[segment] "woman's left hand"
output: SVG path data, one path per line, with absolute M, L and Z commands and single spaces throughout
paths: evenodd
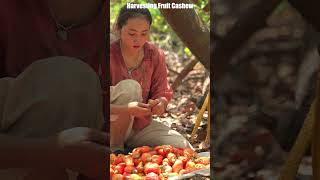
M 158 115 L 158 116 L 163 114 L 164 113 L 166 108 L 166 104 L 167 104 L 165 100 L 158 98 L 160 99 L 154 99 L 156 100 L 149 99 L 148 103 L 151 107 L 152 114 L 154 115 Z

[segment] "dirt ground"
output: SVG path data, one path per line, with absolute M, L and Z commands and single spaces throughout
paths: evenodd
M 239 51 L 232 61 L 232 69 L 218 80 L 213 82 L 216 88 L 217 94 L 215 101 L 217 102 L 216 114 L 212 131 L 213 137 L 212 143 L 215 152 L 214 169 L 216 179 L 231 179 L 240 180 L 244 179 L 261 180 L 270 180 L 277 179 L 281 168 L 286 159 L 287 151 L 294 140 L 296 134 L 305 117 L 313 97 L 315 80 L 314 76 L 319 63 L 317 48 L 316 34 L 293 8 L 287 5 L 276 11 L 267 19 L 265 27 L 257 31 Z M 240 14 L 255 1 L 251 0 L 241 1 L 242 7 L 234 1 L 216 1 L 215 34 L 222 37 L 226 35 Z M 310 156 L 306 155 L 300 166 L 297 179 L 301 180 L 309 179 L 312 172 Z

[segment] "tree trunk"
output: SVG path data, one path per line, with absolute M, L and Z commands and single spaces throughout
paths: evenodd
M 176 33 L 184 44 L 186 45 L 199 61 L 203 64 L 205 68 L 209 70 L 210 68 L 210 34 L 209 30 L 196 13 L 194 9 L 159 9 L 165 18 L 172 28 Z M 192 3 L 188 0 L 154 0 L 155 3 Z

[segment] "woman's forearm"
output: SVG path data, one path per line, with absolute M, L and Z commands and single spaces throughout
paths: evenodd
M 56 146 L 54 140 L 50 140 L 49 138 L 37 139 L 27 138 L 23 138 L 11 136 L 0 134 L 0 169 L 13 168 L 34 168 L 46 166 L 48 167 L 53 166 L 58 166 L 58 157 L 56 157 Z
M 120 105 L 110 104 L 110 114 L 119 114 L 128 113 L 128 105 Z

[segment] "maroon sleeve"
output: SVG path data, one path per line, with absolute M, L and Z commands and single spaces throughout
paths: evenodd
M 152 75 L 151 94 L 151 99 L 155 99 L 161 97 L 165 97 L 168 101 L 168 103 L 171 99 L 173 94 L 173 92 L 168 82 L 167 77 L 167 69 L 165 61 L 165 56 L 162 50 L 158 49 L 155 58 L 156 58 L 153 75 Z
M 2 4 L 2 8 L 0 8 L 1 11 L 0 12 L 0 47 L 0 78 L 5 77 L 6 75 L 5 65 L 5 61 L 6 41 L 7 31 L 6 33 L 7 27 L 7 21 L 6 23 L 7 12 L 5 7 L 3 7 L 7 5 L 5 1 L 4 4 Z

